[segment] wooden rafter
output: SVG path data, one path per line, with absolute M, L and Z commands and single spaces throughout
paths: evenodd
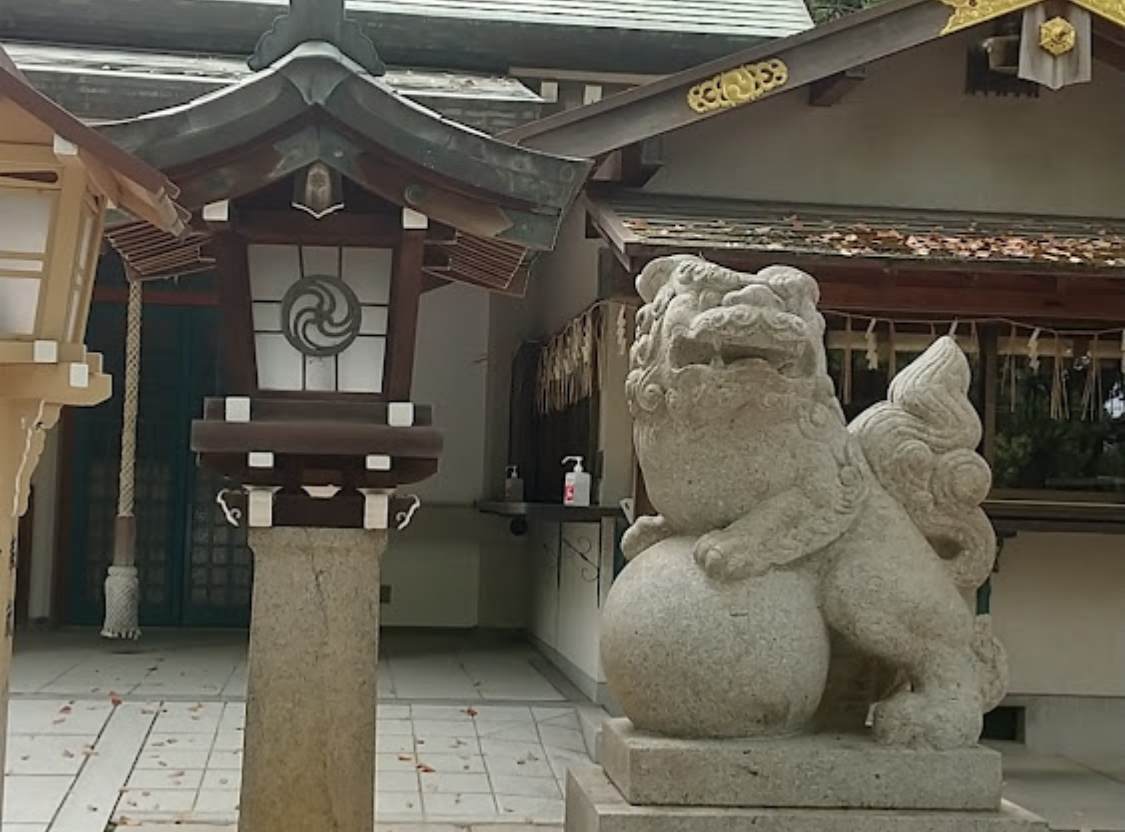
M 858 13 L 790 37 L 760 45 L 607 98 L 596 104 L 565 112 L 509 131 L 500 138 L 540 150 L 597 158 L 618 148 L 710 118 L 727 111 L 697 112 L 686 104 L 687 93 L 694 85 L 739 67 L 773 59 L 781 59 L 789 70 L 786 82 L 765 95 L 776 95 L 884 58 L 935 39 L 949 20 L 950 8 L 935 0 L 891 0 Z

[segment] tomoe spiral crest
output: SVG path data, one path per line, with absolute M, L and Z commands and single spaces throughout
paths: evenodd
M 362 310 L 358 299 L 353 290 L 340 278 L 327 275 L 308 275 L 293 284 L 283 297 L 281 313 L 283 334 L 292 346 L 306 356 L 320 358 L 333 357 L 343 352 L 357 339 L 362 321 Z

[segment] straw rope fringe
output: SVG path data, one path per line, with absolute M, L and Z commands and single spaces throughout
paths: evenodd
M 1087 373 L 1080 402 L 1081 419 L 1095 420 L 1104 416 L 1105 381 L 1102 376 L 1103 362 L 1109 358 L 1101 345 L 1108 342 L 1110 351 L 1116 339 L 1120 339 L 1120 371 L 1125 377 L 1125 328 L 1090 330 L 1046 328 L 1004 318 L 962 319 L 956 318 L 945 322 L 932 319 L 890 319 L 823 309 L 824 316 L 842 319 L 844 339 L 841 396 L 844 404 L 851 404 L 853 382 L 852 371 L 853 332 L 861 332 L 868 370 L 878 369 L 880 352 L 878 341 L 881 325 L 886 324 L 889 342 L 888 377 L 892 380 L 897 370 L 897 349 L 902 337 L 901 326 L 914 326 L 928 328 L 931 342 L 936 340 L 938 329 L 947 325 L 949 335 L 956 337 L 963 324 L 969 327 L 968 340 L 979 355 L 980 349 L 980 326 L 989 324 L 1009 327 L 1008 347 L 1000 368 L 999 389 L 1007 392 L 1009 412 L 1016 412 L 1018 391 L 1017 352 L 1015 346 L 1023 333 L 1029 333 L 1024 350 L 1030 372 L 1037 374 L 1040 370 L 1042 352 L 1041 339 L 1051 338 L 1049 357 L 1051 380 L 1049 407 L 1051 419 L 1059 421 L 1071 418 L 1070 392 L 1067 385 L 1065 360 L 1072 357 L 1076 369 L 1085 369 Z M 1081 354 L 1079 344 L 1084 344 L 1089 338 L 1089 349 Z M 1063 346 L 1066 338 L 1075 339 L 1073 348 Z

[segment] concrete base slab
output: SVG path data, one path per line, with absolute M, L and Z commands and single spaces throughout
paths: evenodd
M 927 811 L 853 809 L 788 809 L 640 806 L 629 804 L 598 765 L 570 769 L 566 792 L 566 832 L 1046 832 L 1046 822 L 1005 801 L 997 811 Z
M 994 811 L 1000 807 L 1002 779 L 1001 754 L 982 747 L 943 752 L 887 747 L 861 736 L 828 735 L 740 740 L 684 740 L 665 738 L 637 731 L 628 719 L 614 719 L 604 728 L 601 753 L 606 773 L 629 803 L 640 805 L 813 808 L 856 808 L 917 810 Z

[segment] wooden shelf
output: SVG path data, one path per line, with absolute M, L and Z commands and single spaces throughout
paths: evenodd
M 605 518 L 614 518 L 623 516 L 620 506 L 604 506 L 572 507 L 559 504 L 518 502 L 485 501 L 475 505 L 479 512 L 510 518 L 533 518 L 551 521 L 570 522 L 597 522 Z

